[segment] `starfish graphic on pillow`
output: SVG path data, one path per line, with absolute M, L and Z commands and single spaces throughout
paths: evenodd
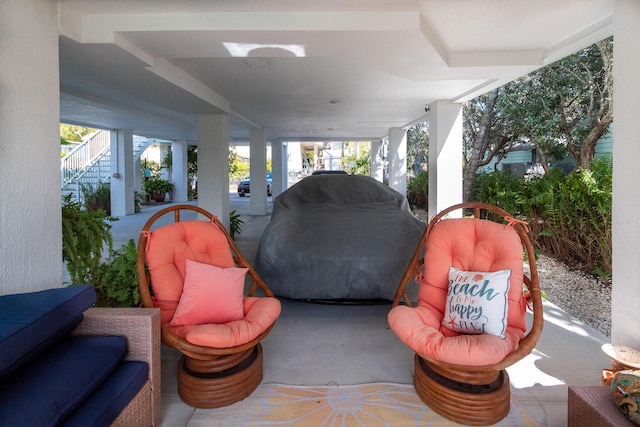
M 455 316 L 450 316 L 449 318 L 450 320 L 446 322 L 450 325 L 451 330 L 452 329 L 457 325 Z

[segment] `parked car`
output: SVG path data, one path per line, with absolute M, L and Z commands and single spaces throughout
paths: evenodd
M 238 186 L 237 192 L 240 197 L 244 197 L 246 194 L 250 194 L 250 177 L 248 177 L 242 180 L 241 180 Z M 272 174 L 267 172 L 267 195 L 270 196 L 272 195 Z

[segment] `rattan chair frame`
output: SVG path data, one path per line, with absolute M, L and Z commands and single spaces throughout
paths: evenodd
M 179 363 L 179 392 L 184 401 L 192 406 L 206 408 L 225 406 L 243 398 L 255 388 L 262 378 L 262 349 L 260 343 L 273 328 L 275 322 L 271 326 L 253 340 L 241 345 L 230 347 L 209 347 L 194 344 L 172 332 L 168 324 L 161 323 L 161 339 L 163 343 L 180 351 L 184 355 Z M 176 204 L 160 210 L 150 217 L 142 228 L 138 241 L 136 262 L 139 279 L 139 287 L 142 307 L 155 308 L 152 296 L 152 282 L 146 263 L 147 232 L 151 231 L 158 218 L 172 214 L 174 223 L 181 222 L 181 211 L 192 211 L 200 214 L 219 227 L 225 236 L 231 250 L 236 266 L 248 269 L 247 274 L 252 280 L 246 296 L 257 296 L 258 289 L 267 297 L 274 297 L 273 293 L 241 252 L 222 223 L 211 213 L 197 206 L 185 204 Z M 254 358 L 253 366 L 229 380 L 207 380 L 208 374 L 234 370 L 240 362 L 249 358 Z M 202 380 L 184 373 L 192 367 L 202 374 Z M 250 380 L 251 385 L 245 385 Z M 238 381 L 245 383 L 238 385 Z M 226 391 L 220 391 L 223 387 Z
M 443 386 L 429 378 L 440 377 L 445 384 L 450 380 L 471 389 L 475 386 L 500 383 L 503 391 L 502 397 L 508 396 L 508 378 L 505 369 L 531 353 L 540 337 L 544 324 L 543 315 L 542 296 L 537 269 L 534 249 L 526 227 L 521 221 L 511 221 L 522 243 L 529 266 L 529 275 L 524 275 L 524 284 L 526 288 L 528 304 L 533 314 L 532 324 L 519 343 L 518 347 L 499 362 L 493 365 L 477 366 L 458 365 L 434 359 L 422 354 L 416 354 L 414 380 L 419 395 L 431 405 L 437 406 L 433 409 L 449 418 L 470 425 L 482 425 L 486 423 L 495 423 L 505 416 L 504 409 L 508 410 L 508 400 L 501 409 L 495 409 L 489 401 L 484 409 L 483 402 L 487 397 L 478 395 L 478 402 L 474 402 L 473 397 L 466 393 L 463 400 L 478 407 L 473 408 L 475 415 L 470 415 L 459 409 L 463 402 L 455 402 L 449 406 L 449 400 L 458 398 L 458 391 L 451 391 L 448 386 Z M 414 307 L 407 294 L 407 287 L 422 270 L 424 263 L 424 256 L 429 235 L 441 220 L 454 211 L 472 211 L 474 218 L 509 221 L 512 217 L 509 213 L 498 207 L 489 204 L 477 202 L 468 202 L 454 205 L 443 210 L 432 218 L 421 238 L 397 289 L 392 305 L 394 307 L 402 303 Z M 433 397 L 434 392 L 441 397 Z M 498 218 L 486 218 L 493 215 Z M 483 408 L 487 413 L 482 415 Z

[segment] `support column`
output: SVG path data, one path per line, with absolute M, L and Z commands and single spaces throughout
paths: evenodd
M 635 0 L 614 0 L 614 103 L 614 129 L 615 143 L 613 151 L 614 164 L 613 173 L 613 218 L 612 223 L 613 260 L 612 308 L 612 325 L 611 336 L 612 342 L 640 350 L 640 331 L 637 327 L 640 323 L 640 281 L 640 253 L 637 248 L 637 243 L 640 239 L 640 223 L 637 218 L 638 202 L 640 198 L 640 188 L 637 175 L 637 141 L 640 134 L 640 123 L 637 119 L 640 114 L 640 106 L 637 101 L 640 96 L 640 57 L 637 53 L 637 42 L 640 38 L 640 3 Z
M 111 202 L 111 214 L 116 217 L 130 215 L 135 213 L 134 206 L 134 187 L 133 164 L 133 135 L 132 131 L 126 130 L 112 130 L 110 133 L 111 157 L 111 182 L 110 186 Z
M 134 192 L 139 192 L 140 194 L 143 190 L 142 185 L 142 177 L 141 168 L 142 166 L 140 157 L 138 157 L 134 159 L 133 168 L 133 172 Z
M 428 214 L 429 219 L 446 207 L 462 202 L 463 191 L 462 178 L 463 173 L 462 152 L 462 105 L 439 99 L 430 105 L 429 120 L 429 157 L 428 161 L 429 183 Z
M 283 173 L 286 167 L 286 162 L 282 161 L 287 157 L 283 155 L 284 145 L 282 141 L 271 142 L 272 170 L 272 197 L 274 199 L 285 190 L 286 177 Z
M 391 128 L 389 131 L 389 186 L 400 193 L 406 196 L 407 188 L 406 168 L 407 148 L 407 133 L 405 129 L 399 128 Z
M 384 157 L 382 151 L 382 140 L 376 141 L 371 141 L 371 152 L 370 156 L 371 168 L 371 177 L 382 183 L 384 179 Z
M 288 160 L 289 152 L 289 146 L 287 142 L 284 142 L 282 146 L 282 159 L 283 163 L 281 171 L 282 177 L 282 192 L 288 189 L 290 184 L 289 179 L 288 167 L 289 165 Z
M 198 205 L 216 216 L 228 230 L 229 224 L 229 121 L 227 114 L 207 114 L 197 116 L 198 150 Z
M 250 129 L 250 175 L 251 179 L 250 190 L 250 215 L 267 215 L 267 193 L 266 170 L 266 132 L 262 129 Z
M 184 141 L 174 141 L 171 146 L 172 154 L 172 182 L 174 186 L 174 190 L 172 196 L 172 202 L 182 203 L 188 201 L 188 179 L 187 156 L 187 142 L 183 140 Z
M 0 124 L 0 251 L 0 294 L 11 294 L 60 287 L 62 279 L 61 244 L 62 235 L 59 130 L 59 86 L 58 33 L 56 3 L 45 0 L 0 1 L 0 18 L 2 59 L 0 63 Z
M 162 166 L 165 162 L 166 157 L 170 154 L 171 146 L 166 144 L 160 144 L 159 148 L 160 154 L 160 166 L 161 164 L 160 173 L 160 178 L 164 180 L 172 181 L 172 174 L 171 165 L 167 166 L 169 167 Z

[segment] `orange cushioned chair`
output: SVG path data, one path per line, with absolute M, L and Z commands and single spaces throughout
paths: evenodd
M 281 305 L 240 252 L 226 230 L 215 216 L 203 209 L 189 205 L 175 205 L 159 211 L 148 220 L 142 230 L 138 244 L 137 265 L 141 298 L 144 306 L 161 308 L 162 342 L 183 352 L 178 369 L 178 391 L 182 400 L 193 407 L 214 408 L 228 405 L 244 399 L 256 389 L 263 377 L 263 356 L 260 341 L 269 333 L 280 313 Z M 180 220 L 181 212 L 205 216 L 208 220 Z M 167 214 L 173 214 L 173 224 L 169 215 L 169 223 L 161 226 L 156 221 Z M 248 273 L 252 281 L 245 297 L 245 277 Z M 265 296 L 253 296 L 259 287 Z
M 533 249 L 526 224 L 513 218 L 502 209 L 484 203 L 466 203 L 447 208 L 431 220 L 398 287 L 388 319 L 392 329 L 403 342 L 416 352 L 414 360 L 414 383 L 417 393 L 428 406 L 451 420 L 468 425 L 484 425 L 496 423 L 508 414 L 510 407 L 510 384 L 505 368 L 529 354 L 535 346 L 543 327 L 542 301 Z M 415 279 L 419 286 L 417 307 L 413 305 L 407 296 L 407 285 Z M 445 218 L 450 212 L 473 210 L 474 217 Z M 525 314 L 528 304 L 533 310 L 533 322 L 528 331 Z M 526 250 L 529 274 L 525 275 L 523 254 Z

